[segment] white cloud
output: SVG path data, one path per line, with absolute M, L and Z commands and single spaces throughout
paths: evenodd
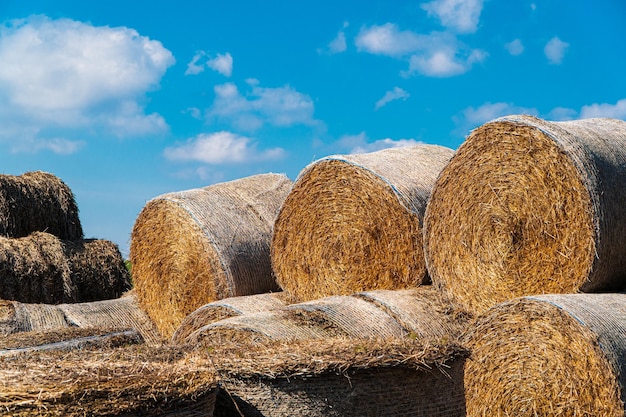
M 578 118 L 578 112 L 574 109 L 562 107 L 557 107 L 549 112 L 548 117 L 549 120 L 559 121 L 572 120 Z
M 514 40 L 505 44 L 505 47 L 510 54 L 514 56 L 516 56 L 521 55 L 524 51 L 524 46 L 520 39 L 514 39 Z
M 409 54 L 426 46 L 428 38 L 424 36 L 408 30 L 400 31 L 396 24 L 388 23 L 381 26 L 374 26 L 366 28 L 362 28 L 355 41 L 358 50 L 374 54 L 393 56 L 397 57 Z
M 68 19 L 52 20 L 44 16 L 33 16 L 26 19 L 9 21 L 0 26 L 0 108 L 0 123 L 6 125 L 28 125 L 34 127 L 36 132 L 33 141 L 37 139 L 47 146 L 38 147 L 65 154 L 78 148 L 61 144 L 59 137 L 44 137 L 42 132 L 50 129 L 74 131 L 81 128 L 124 136 L 160 132 L 168 128 L 162 116 L 155 114 L 145 115 L 141 102 L 148 91 L 157 88 L 163 74 L 174 62 L 173 55 L 158 42 L 140 35 L 133 29 L 122 27 L 98 27 Z M 8 138 L 0 136 L 0 141 L 6 142 Z
M 384 149 L 393 148 L 400 148 L 423 143 L 414 139 L 405 139 L 393 140 L 389 138 L 382 139 L 371 142 L 365 132 L 362 132 L 356 135 L 346 135 L 340 138 L 337 144 L 341 152 L 346 151 L 351 154 L 372 152 Z
M 202 73 L 205 69 L 207 67 L 227 77 L 232 76 L 233 60 L 231 53 L 220 54 L 218 53 L 215 57 L 209 58 L 207 53 L 204 51 L 197 51 L 192 59 L 188 64 L 184 75 L 196 75 Z
M 408 30 L 400 31 L 395 24 L 388 23 L 382 26 L 375 26 L 368 28 L 363 28 L 356 40 L 358 50 L 374 54 L 385 55 L 401 59 L 408 57 L 409 66 L 408 70 L 402 72 L 402 76 L 411 76 L 417 73 L 428 76 L 437 77 L 448 77 L 462 74 L 470 70 L 475 63 L 481 62 L 487 57 L 487 53 L 478 49 L 470 49 L 464 46 L 453 34 L 445 32 L 433 32 L 427 35 L 419 34 Z
M 435 0 L 428 3 L 424 3 L 421 7 L 426 10 L 429 16 L 437 18 L 443 26 L 459 33 L 474 33 L 477 29 L 483 5 L 483 0 Z
M 178 161 L 191 161 L 200 162 L 211 165 L 226 164 L 238 164 L 257 161 L 280 159 L 284 157 L 286 153 L 283 148 L 274 148 L 262 151 L 258 151 L 255 143 L 249 138 L 244 136 L 240 136 L 230 132 L 223 131 L 210 134 L 201 134 L 196 136 L 177 146 L 169 147 L 164 150 L 164 154 L 167 159 Z
M 561 64 L 565 54 L 566 49 L 569 47 L 569 43 L 564 42 L 557 37 L 554 37 L 548 42 L 544 48 L 544 52 L 546 56 L 551 64 Z
M 244 96 L 233 82 L 215 86 L 214 89 L 216 96 L 206 115 L 210 118 L 218 118 L 229 122 L 238 129 L 253 131 L 267 124 L 282 127 L 297 125 L 315 125 L 320 123 L 313 118 L 314 110 L 314 104 L 310 97 L 299 92 L 288 86 L 273 88 L 258 87 L 258 80 L 251 80 L 248 84 L 252 90 Z
M 384 106 L 390 102 L 396 100 L 406 100 L 410 96 L 403 88 L 395 87 L 391 90 L 386 92 L 382 98 L 376 102 L 375 106 L 375 110 L 377 110 Z
M 233 61 L 231 54 L 227 52 L 226 54 L 218 54 L 215 58 L 211 59 L 207 62 L 207 66 L 217 72 L 229 78 L 232 75 Z
M 335 54 L 345 52 L 347 49 L 347 45 L 346 36 L 344 30 L 349 26 L 349 22 L 344 22 L 342 29 L 338 32 L 335 38 L 328 44 L 327 48 L 327 52 L 331 54 Z
M 600 117 L 605 118 L 612 118 L 626 120 L 626 99 L 621 99 L 614 104 L 610 104 L 606 103 L 599 104 L 595 103 L 590 105 L 583 106 L 580 113 L 580 118 L 596 118 Z
M 517 106 L 511 103 L 500 102 L 496 103 L 489 103 L 489 102 L 482 105 L 477 108 L 469 107 L 463 110 L 460 115 L 453 118 L 457 126 L 457 132 L 466 136 L 469 130 L 499 117 L 517 114 L 523 114 L 538 115 L 538 111 L 534 108 L 528 108 Z

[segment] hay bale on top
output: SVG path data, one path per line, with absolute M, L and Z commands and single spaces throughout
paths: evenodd
M 422 245 L 422 219 L 427 199 L 438 174 L 453 154 L 453 150 L 433 145 L 418 145 L 400 149 L 389 149 L 367 154 L 326 157 L 313 163 L 302 171 L 281 209 L 275 224 L 271 248 L 272 264 L 277 280 L 283 289 L 298 301 L 306 301 L 330 295 L 343 295 L 374 289 L 398 289 L 418 286 L 427 280 Z
M 65 241 L 49 233 L 37 232 L 23 238 L 10 238 L 0 237 L 0 298 L 27 303 L 38 303 L 51 304 L 93 301 L 116 298 L 131 287 L 130 276 L 125 266 L 117 245 L 107 240 Z
M 546 293 L 565 293 L 605 291 L 626 287 L 626 246 L 622 243 L 626 230 L 626 122 L 609 119 L 592 119 L 561 122 L 548 122 L 531 116 L 509 116 L 487 123 L 473 131 L 438 178 L 426 210 L 424 225 L 424 238 L 426 262 L 432 282 L 467 310 L 479 313 L 499 302 L 519 296 Z
M 437 345 L 423 344 L 408 340 L 385 341 L 381 340 L 357 341 L 340 338 L 322 340 L 275 343 L 253 346 L 242 350 L 240 346 L 209 345 L 213 354 L 213 360 L 221 381 L 214 415 L 279 416 L 443 416 L 464 416 L 463 382 L 462 371 L 466 352 L 456 344 Z
M 10 416 L 82 416 L 86 415 L 135 416 L 201 416 L 212 415 L 217 391 L 217 379 L 209 359 L 197 353 L 186 353 L 164 348 L 147 348 L 143 346 L 127 346 L 113 349 L 90 349 L 67 352 L 36 352 L 24 357 L 0 358 L 0 408 Z
M 480 316 L 463 338 L 463 342 L 472 352 L 465 365 L 465 392 L 468 415 L 562 416 L 621 416 L 625 415 L 626 387 L 626 294 L 571 294 L 532 296 L 501 303 Z
M 286 176 L 277 174 L 263 174 L 197 189 L 162 195 L 148 202 L 136 220 L 131 237 L 130 257 L 133 267 L 133 278 L 139 301 L 165 337 L 170 337 L 186 316 L 204 304 L 224 298 L 279 290 L 271 271 L 269 248 L 272 228 L 276 215 L 292 184 Z
M 0 175 L 0 236 L 16 238 L 25 237 L 36 231 L 50 233 L 61 239 L 70 240 L 82 239 L 83 232 L 78 213 L 78 208 L 73 194 L 69 187 L 57 177 L 50 173 L 35 171 L 16 176 L 10 175 Z
M 286 306 L 285 296 L 281 291 L 277 293 L 267 293 L 245 296 L 231 297 L 209 303 L 199 308 L 187 316 L 182 322 L 172 337 L 172 344 L 184 344 L 189 335 L 200 328 L 220 320 L 231 317 L 277 309 Z
M 132 288 L 131 277 L 117 245 L 111 241 L 100 239 L 87 239 L 75 241 L 64 241 L 63 245 L 71 273 L 71 280 L 76 287 L 78 293 L 77 297 L 80 303 L 118 298 L 125 292 Z

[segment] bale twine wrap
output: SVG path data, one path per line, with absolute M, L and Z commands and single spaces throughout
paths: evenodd
M 267 293 L 227 298 L 209 303 L 199 308 L 187 316 L 182 322 L 172 337 L 172 344 L 184 344 L 189 335 L 200 328 L 220 320 L 231 317 L 260 312 L 278 309 L 286 305 L 284 294 L 281 291 L 276 293 Z
M 465 316 L 457 314 L 438 299 L 434 290 L 425 290 L 419 288 L 413 291 L 407 290 L 381 290 L 347 296 L 332 296 L 313 301 L 290 305 L 277 310 L 238 316 L 221 320 L 200 328 L 189 335 L 185 342 L 196 345 L 206 340 L 240 341 L 289 340 L 318 339 L 339 336 L 357 339 L 398 339 L 407 338 L 434 343 L 455 341 L 465 328 L 468 320 Z
M 148 202 L 136 220 L 132 233 L 130 252 L 135 286 L 140 303 L 154 321 L 163 335 L 169 338 L 187 315 L 203 305 L 222 298 L 267 292 L 280 290 L 272 275 L 269 250 L 272 227 L 280 206 L 288 193 L 292 183 L 286 176 L 277 174 L 262 174 L 202 188 L 162 195 Z
M 212 415 L 217 391 L 217 379 L 208 357 L 195 353 L 185 353 L 162 347 L 152 348 L 134 345 L 107 349 L 89 349 L 66 352 L 34 352 L 27 356 L 0 358 L 0 407 L 6 415 L 17 416 L 109 416 L 173 416 L 184 417 Z
M 119 333 L 129 330 L 136 331 L 143 341 L 149 344 L 156 345 L 162 342 L 156 329 L 145 313 L 139 307 L 134 294 L 117 299 L 85 303 L 52 305 L 40 304 L 29 304 L 12 301 L 0 301 L 0 349 L 8 349 L 20 347 L 30 347 L 69 340 L 79 337 L 85 337 L 109 333 Z
M 463 342 L 472 353 L 465 366 L 465 378 L 467 409 L 467 415 L 564 416 L 623 416 L 626 411 L 624 404 L 626 397 L 626 294 L 570 294 L 531 296 L 505 302 L 492 308 L 478 318 L 463 338 Z
M 214 352 L 213 359 L 221 381 L 214 415 L 277 416 L 464 416 L 463 383 L 462 371 L 465 351 L 457 345 L 430 345 L 408 340 L 380 340 L 358 341 L 339 338 L 321 340 L 266 344 L 242 349 L 236 345 L 228 350 L 222 345 L 210 345 Z
M 422 239 L 422 222 L 425 205 L 438 174 L 454 153 L 451 149 L 433 145 L 417 145 L 400 149 L 389 149 L 366 154 L 329 156 L 312 163 L 301 172 L 281 209 L 275 224 L 271 248 L 272 265 L 278 282 L 296 301 L 306 301 L 332 295 L 343 295 L 374 289 L 398 289 L 418 286 L 428 280 L 423 256 Z
M 75 240 L 83 238 L 83 230 L 79 219 L 78 208 L 73 194 L 69 187 L 57 177 L 50 173 L 35 171 L 16 176 L 12 175 L 0 175 L 0 236 L 16 238 L 26 236 L 37 231 L 50 233 L 61 239 L 70 240 Z
M 21 238 L 12 238 L 0 237 L 0 298 L 28 303 L 41 303 L 50 304 L 93 301 L 116 298 L 131 287 L 130 275 L 125 266 L 117 245 L 107 240 L 66 241 L 46 232 L 35 232 L 28 236 Z
M 591 119 L 562 122 L 549 122 L 530 116 L 509 116 L 487 123 L 473 131 L 438 178 L 426 210 L 424 225 L 424 238 L 426 262 L 433 283 L 468 311 L 479 313 L 499 302 L 521 296 L 546 293 L 592 292 L 626 288 L 626 246 L 622 243 L 626 225 L 626 122 L 609 119 Z

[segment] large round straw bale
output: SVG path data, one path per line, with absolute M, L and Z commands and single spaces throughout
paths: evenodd
M 471 352 L 470 358 L 466 361 L 464 374 L 467 415 L 474 416 L 504 415 L 519 416 L 623 416 L 626 411 L 624 403 L 626 399 L 626 294 L 571 294 L 532 296 L 505 302 L 492 308 L 479 317 L 462 339 Z
M 133 279 L 140 304 L 154 321 L 162 334 L 169 338 L 187 315 L 203 305 L 222 298 L 267 292 L 279 290 L 271 271 L 269 248 L 273 223 L 280 207 L 293 184 L 286 176 L 277 174 L 262 174 L 202 188 L 162 195 L 148 202 L 137 218 L 132 232 L 130 254 L 133 270 Z
M 342 338 L 263 344 L 242 349 L 239 345 L 225 351 L 222 346 L 213 344 L 213 362 L 220 377 L 221 390 L 218 394 L 215 415 L 276 416 L 314 417 L 319 416 L 373 416 L 444 416 L 448 417 L 465 416 L 463 390 L 463 364 L 466 353 L 457 346 L 420 344 L 410 340 L 353 340 Z
M 626 288 L 626 247 L 623 243 L 626 228 L 626 122 L 609 119 L 591 119 L 562 122 L 549 122 L 530 116 L 508 116 L 485 124 L 472 132 L 438 178 L 426 210 L 424 225 L 424 239 L 426 261 L 432 281 L 462 307 L 474 313 L 479 313 L 499 302 L 520 296 L 547 293 L 593 292 Z
M 285 306 L 284 294 L 281 291 L 276 293 L 267 293 L 235 297 L 231 297 L 209 303 L 199 308 L 187 316 L 182 322 L 172 337 L 172 344 L 183 344 L 189 335 L 200 328 L 215 322 L 226 318 L 265 311 L 275 310 Z
M 118 298 L 132 287 L 130 274 L 117 245 L 109 240 L 97 239 L 85 239 L 87 240 L 67 241 L 63 242 L 71 273 L 71 279 L 78 292 L 78 301 L 87 302 Z
M 64 251 L 62 243 L 57 237 L 47 233 L 36 232 L 24 238 L 10 238 L 0 237 L 0 298 L 28 303 L 38 303 L 55 304 L 63 302 L 78 302 L 78 291 L 71 279 L 70 269 Z
M 36 231 L 51 233 L 61 239 L 72 240 L 80 239 L 84 236 L 79 218 L 77 205 L 73 194 L 69 187 L 57 177 L 50 173 L 35 171 L 16 176 L 12 175 L 0 175 L 0 235 L 7 237 L 24 237 Z
M 278 283 L 297 301 L 305 301 L 331 295 L 343 295 L 374 289 L 398 289 L 418 286 L 428 280 L 423 256 L 422 237 L 422 221 L 426 203 L 437 176 L 453 154 L 451 149 L 433 145 L 417 145 L 400 149 L 388 149 L 367 154 L 330 156 L 317 161 L 306 167 L 299 175 L 276 220 L 271 248 L 272 264 Z

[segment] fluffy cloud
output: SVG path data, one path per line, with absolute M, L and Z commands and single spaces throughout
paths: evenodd
M 275 148 L 258 152 L 256 144 L 250 138 L 234 134 L 230 132 L 223 131 L 210 134 L 201 134 L 188 140 L 184 143 L 177 146 L 166 148 L 164 154 L 167 159 L 178 161 L 194 161 L 212 165 L 225 164 L 239 164 L 243 163 L 267 160 L 279 159 L 285 156 L 285 151 L 281 148 Z
M 429 16 L 437 18 L 444 27 L 459 33 L 471 33 L 476 32 L 483 5 L 483 0 L 435 0 L 428 3 L 422 4 L 422 8 L 427 12 Z
M 231 53 L 219 54 L 212 58 L 208 58 L 207 52 L 202 51 L 198 51 L 187 65 L 187 70 L 185 71 L 185 75 L 196 75 L 201 73 L 205 70 L 205 66 L 227 77 L 232 76 L 233 60 Z
M 216 97 L 212 105 L 207 112 L 208 118 L 216 118 L 227 121 L 237 128 L 248 131 L 253 131 L 267 124 L 275 126 L 284 127 L 295 125 L 315 125 L 320 123 L 313 118 L 314 110 L 314 104 L 310 97 L 299 92 L 288 86 L 273 88 L 259 87 L 257 80 L 248 80 L 248 84 L 251 88 L 250 92 L 244 96 L 233 82 L 220 85 L 214 87 Z
M 357 50 L 370 53 L 389 56 L 402 59 L 408 58 L 409 68 L 401 74 L 405 76 L 411 76 L 417 73 L 433 77 L 448 77 L 462 74 L 470 70 L 475 63 L 482 62 L 487 56 L 486 52 L 478 49 L 470 49 L 464 46 L 453 34 L 445 32 L 433 32 L 427 35 L 419 34 L 408 30 L 402 31 L 394 24 L 388 23 L 382 26 L 374 26 L 362 29 L 356 40 Z
M 393 90 L 387 91 L 381 99 L 376 102 L 375 106 L 375 110 L 377 110 L 384 106 L 390 102 L 396 100 L 406 100 L 410 95 L 404 90 L 398 87 L 394 87 Z
M 39 141 L 47 145 L 42 147 L 58 153 L 66 153 L 76 149 L 63 144 L 65 139 L 41 137 L 43 131 L 52 130 L 87 128 L 121 136 L 161 132 L 168 127 L 159 114 L 146 115 L 141 103 L 147 91 L 155 89 L 164 73 L 174 62 L 173 56 L 161 43 L 139 35 L 135 30 L 123 27 L 98 27 L 68 19 L 52 20 L 44 16 L 34 16 L 27 19 L 9 21 L 0 26 L 0 103 L 0 123 L 7 125 L 18 123 L 22 126 L 29 125 L 36 130 L 22 130 L 24 140 Z M 7 138 L 0 136 L 0 140 L 7 142 Z
M 598 117 L 611 118 L 626 120 L 626 99 L 622 99 L 613 104 L 604 103 L 600 104 L 593 104 L 582 107 L 580 114 L 580 118 L 594 118 Z
M 569 45 L 567 42 L 564 42 L 557 37 L 554 37 L 548 42 L 544 48 L 545 55 L 548 59 L 551 64 L 561 64 L 565 54 L 565 52 Z
M 514 56 L 521 55 L 524 51 L 524 46 L 520 39 L 514 39 L 514 40 L 505 44 L 506 49 L 510 54 Z
M 496 103 L 486 103 L 476 108 L 472 107 L 468 107 L 462 111 L 460 116 L 453 117 L 458 127 L 458 132 L 464 135 L 468 133 L 469 130 L 484 123 L 503 116 L 515 114 L 524 114 L 537 115 L 538 113 L 537 109 L 533 108 L 528 108 L 517 106 L 511 103 L 500 102 Z
M 344 22 L 342 29 L 338 32 L 335 38 L 329 43 L 327 47 L 326 52 L 330 54 L 335 54 L 345 52 L 347 49 L 347 45 L 346 36 L 344 30 L 349 26 L 349 22 Z M 322 51 L 318 51 L 321 53 Z
M 350 154 L 372 152 L 384 149 L 393 148 L 399 148 L 416 145 L 422 143 L 413 139 L 405 139 L 393 140 L 389 138 L 382 139 L 371 142 L 364 131 L 356 135 L 346 135 L 339 139 L 337 144 L 342 152 L 345 150 Z

